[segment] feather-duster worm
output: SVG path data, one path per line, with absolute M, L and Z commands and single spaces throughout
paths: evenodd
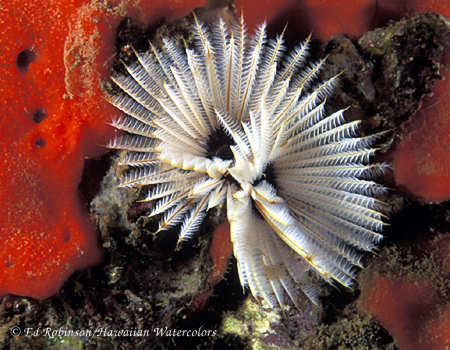
M 371 146 L 377 135 L 357 137 L 358 121 L 345 123 L 342 109 L 326 117 L 324 110 L 326 97 L 331 93 L 337 77 L 317 83 L 317 75 L 326 60 L 312 63 L 306 61 L 309 39 L 286 55 L 282 35 L 270 40 L 266 36 L 265 24 L 260 25 L 254 36 L 248 36 L 242 17 L 239 24 L 230 27 L 220 19 L 210 30 L 195 17 L 195 47 L 181 49 L 169 38 L 164 38 L 162 50 L 151 45 L 147 52 L 135 52 L 136 62 L 124 64 L 124 72 L 111 77 L 120 92 L 109 95 L 110 102 L 124 112 L 123 116 L 113 121 L 115 127 L 126 132 L 109 143 L 111 148 L 126 150 L 119 163 L 129 168 L 121 182 L 121 186 L 149 186 L 145 201 L 155 201 L 149 216 L 161 215 L 159 231 L 179 225 L 179 242 L 189 239 L 198 228 L 209 209 L 226 202 L 234 253 L 242 286 L 249 287 L 254 297 L 262 297 L 272 306 L 283 306 L 291 300 L 295 305 L 301 291 L 317 304 L 317 293 L 306 273 L 311 268 L 329 282 L 335 281 L 345 286 L 351 286 L 356 266 L 361 266 L 362 251 L 371 251 L 382 237 L 383 216 L 381 212 L 382 202 L 373 196 L 385 189 L 370 179 L 385 165 L 368 162 L 375 151 Z

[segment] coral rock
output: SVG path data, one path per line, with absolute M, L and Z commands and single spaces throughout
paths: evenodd
M 409 191 L 416 196 L 422 197 L 426 201 L 438 202 L 450 199 L 450 120 L 449 116 L 450 102 L 448 95 L 450 76 L 447 71 L 444 79 L 436 83 L 433 90 L 433 96 L 427 97 L 421 110 L 413 117 L 409 126 L 410 131 L 397 147 L 394 156 L 394 173 L 397 184 L 403 185 Z

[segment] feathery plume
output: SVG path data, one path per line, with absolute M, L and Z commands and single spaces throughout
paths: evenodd
M 379 135 L 357 137 L 358 121 L 345 123 L 342 109 L 326 117 L 324 110 L 326 97 L 332 92 L 336 77 L 320 83 L 316 82 L 317 75 L 326 60 L 313 63 L 305 62 L 310 37 L 288 54 L 284 53 L 283 36 L 268 40 L 263 22 L 252 38 L 247 33 L 242 16 L 239 24 L 229 27 L 220 19 L 210 30 L 195 17 L 195 48 L 180 49 L 167 37 L 161 50 L 151 45 L 149 52 L 136 52 L 136 61 L 125 65 L 126 73 L 113 75 L 111 79 L 120 89 L 119 93 L 109 96 L 111 103 L 124 112 L 124 116 L 112 121 L 113 126 L 126 132 L 112 141 L 108 147 L 127 151 L 118 164 L 130 167 L 121 181 L 121 186 L 149 186 L 148 195 L 142 200 L 155 202 L 149 216 L 162 214 L 159 231 L 180 225 L 179 243 L 191 237 L 199 227 L 208 210 L 226 201 L 228 219 L 231 225 L 231 235 L 241 283 L 256 297 L 262 297 L 272 306 L 285 306 L 290 300 L 295 304 L 300 290 L 316 304 L 318 294 L 305 273 L 311 269 L 328 281 L 350 286 L 355 275 L 355 266 L 361 266 L 361 252 L 373 250 L 382 237 L 381 232 L 383 225 L 382 202 L 373 197 L 385 189 L 370 179 L 385 165 L 368 162 L 375 151 L 371 146 Z

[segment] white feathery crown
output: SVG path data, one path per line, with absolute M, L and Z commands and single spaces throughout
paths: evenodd
M 290 299 L 295 305 L 302 292 L 314 302 L 318 303 L 318 294 L 305 272 L 312 269 L 329 282 L 335 281 L 349 287 L 355 275 L 354 266 L 361 266 L 361 251 L 372 251 L 381 237 L 384 203 L 373 196 L 386 190 L 382 186 L 370 180 L 385 165 L 368 163 L 375 150 L 369 147 L 378 135 L 356 137 L 359 121 L 345 123 L 342 109 L 326 117 L 324 110 L 326 96 L 331 93 L 336 77 L 320 83 L 315 82 L 324 60 L 312 64 L 306 62 L 309 38 L 288 54 L 284 54 L 283 35 L 267 40 L 264 22 L 252 37 L 247 34 L 243 18 L 235 25 L 229 26 L 221 19 L 209 29 L 194 16 L 195 47 L 182 49 L 166 37 L 161 50 L 150 44 L 148 52 L 135 52 L 136 62 L 124 64 L 125 73 L 116 73 L 111 78 L 121 92 L 108 95 L 109 101 L 126 114 L 112 122 L 113 126 L 126 132 L 109 143 L 109 147 L 126 151 L 118 163 L 130 167 L 121 180 L 121 186 L 149 186 L 145 201 L 155 202 L 149 216 L 162 215 L 158 230 L 164 230 L 180 224 L 179 243 L 191 237 L 198 229 L 208 210 L 225 201 L 235 257 L 242 286 L 249 288 L 254 296 L 263 298 L 273 307 L 287 305 Z

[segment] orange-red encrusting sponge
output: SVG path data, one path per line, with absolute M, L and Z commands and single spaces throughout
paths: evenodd
M 205 1 L 116 1 L 106 2 L 79 0 L 23 1 L 5 0 L 0 7 L 0 179 L 0 295 L 8 293 L 30 296 L 42 299 L 54 294 L 73 271 L 98 263 L 102 259 L 95 232 L 78 197 L 77 188 L 81 178 L 84 158 L 99 154 L 104 151 L 99 145 L 104 144 L 111 133 L 106 123 L 118 112 L 106 102 L 100 87 L 101 79 L 107 79 L 109 63 L 114 54 L 115 29 L 122 18 L 128 14 L 142 21 L 161 19 L 172 19 L 188 14 L 193 7 L 202 5 Z
M 212 287 L 222 280 L 227 270 L 228 263 L 230 258 L 232 254 L 232 250 L 233 246 L 231 241 L 230 232 L 230 226 L 227 220 L 215 228 L 209 250 L 209 252 L 213 265 L 213 269 L 210 274 L 208 282 Z
M 236 0 L 235 6 L 239 13 L 243 10 L 248 28 L 253 32 L 262 21 L 266 20 L 270 29 L 273 24 L 276 26 L 281 25 L 281 30 L 287 22 L 288 26 L 288 31 L 291 30 L 295 33 L 307 34 L 311 32 L 313 37 L 325 42 L 333 35 L 340 34 L 346 34 L 350 36 L 359 37 L 367 31 L 387 24 L 389 20 L 398 19 L 412 13 L 435 12 L 450 18 L 450 5 L 446 2 L 435 0 L 403 0 L 399 1 L 383 0 L 362 0 L 358 1 L 350 0 L 335 1 L 331 0 L 281 0 L 277 1 L 265 0 Z
M 255 30 L 256 26 L 263 21 L 267 20 L 270 29 L 273 22 L 276 25 L 281 24 L 281 29 L 287 23 L 289 32 L 291 30 L 296 33 L 305 35 L 312 33 L 313 38 L 319 39 L 326 42 L 333 35 L 343 33 L 354 36 L 359 36 L 369 29 L 375 12 L 376 1 L 372 0 L 355 1 L 349 0 L 338 1 L 324 0 L 288 0 L 274 1 L 266 0 L 262 1 L 252 0 L 236 0 L 236 7 L 238 12 L 242 10 L 245 15 L 247 25 L 251 31 Z
M 442 309 L 436 305 L 437 301 L 433 288 L 428 281 L 422 281 L 418 280 L 410 281 L 405 278 L 392 279 L 382 276 L 377 276 L 372 279 L 371 285 L 363 295 L 363 308 L 374 316 L 392 335 L 401 349 L 420 350 L 438 350 L 445 349 L 446 341 L 450 335 L 447 328 L 447 333 L 436 334 L 438 330 L 446 328 L 440 320 L 449 318 L 449 309 Z
M 400 349 L 419 350 L 442 350 L 450 347 L 450 309 L 446 295 L 448 295 L 448 288 L 445 284 L 450 274 L 450 235 L 446 234 L 437 234 L 435 239 L 422 245 L 420 249 L 414 253 L 417 266 L 430 268 L 434 271 L 424 270 L 414 270 L 405 266 L 399 266 L 399 269 L 409 269 L 408 273 L 398 274 L 394 273 L 382 275 L 376 272 L 371 275 L 369 280 L 361 285 L 360 306 L 364 311 L 368 312 L 384 326 L 394 338 Z M 435 261 L 431 264 L 422 262 L 432 256 Z

